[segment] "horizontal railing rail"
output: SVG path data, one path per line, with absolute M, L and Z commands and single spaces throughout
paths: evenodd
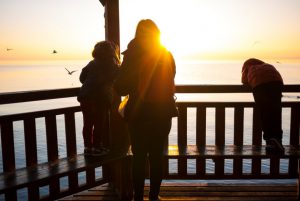
M 13 92 L 0 93 L 0 104 L 20 103 L 23 102 L 34 101 L 54 99 L 63 98 L 73 97 L 77 96 L 78 92 L 79 92 L 79 88 L 68 88 L 64 89 L 40 90 L 35 91 Z M 242 85 L 176 85 L 176 93 L 248 93 L 252 91 L 249 87 Z M 283 92 L 296 92 L 300 93 L 300 85 L 284 85 Z

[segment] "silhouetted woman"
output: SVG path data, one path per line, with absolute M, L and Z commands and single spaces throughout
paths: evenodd
M 108 41 L 102 41 L 95 44 L 92 54 L 94 59 L 88 63 L 88 65 L 83 68 L 80 77 L 82 85 L 77 99 L 80 103 L 83 115 L 83 129 L 84 151 L 85 155 L 92 155 L 97 156 L 105 154 L 110 150 L 103 146 L 103 141 L 104 135 L 108 135 L 108 120 L 112 97 L 112 85 L 117 73 L 120 62 L 118 57 L 117 48 L 114 44 Z
M 283 82 L 282 78 L 280 74 L 273 65 L 264 62 L 258 59 L 252 58 L 245 61 L 243 65 L 242 72 L 242 84 L 249 85 L 252 89 L 255 102 L 260 112 L 263 134 L 263 138 L 266 142 L 267 146 L 266 147 L 267 151 L 275 153 L 284 153 L 284 148 L 282 145 L 282 110 L 281 103 Z
M 163 149 L 170 131 L 172 117 L 177 115 L 177 110 L 175 106 L 174 93 L 175 62 L 170 52 L 160 44 L 160 31 L 157 26 L 152 20 L 146 19 L 139 22 L 136 29 L 135 37 L 128 45 L 127 50 L 123 52 L 124 58 L 120 69 L 120 73 L 115 83 L 115 88 L 118 94 L 122 96 L 129 95 L 129 100 L 125 110 L 125 118 L 128 123 L 131 141 L 133 156 L 133 176 L 134 200 L 139 201 L 143 200 L 144 191 L 145 167 L 147 156 L 149 157 L 150 169 L 150 185 L 149 200 L 159 200 L 159 194 L 163 170 Z

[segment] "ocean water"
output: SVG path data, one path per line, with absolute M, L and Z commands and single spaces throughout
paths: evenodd
M 89 61 L 85 60 L 79 60 L 75 61 L 48 61 L 28 63 L 0 65 L 0 93 L 36 90 L 64 88 L 80 87 L 79 77 L 81 70 Z M 177 85 L 196 85 L 219 84 L 240 84 L 242 61 L 177 61 L 177 71 L 175 81 Z M 80 105 L 75 98 L 66 98 L 54 100 L 33 102 L 0 105 L 0 115 L 35 111 L 60 107 L 66 107 Z M 252 94 L 177 94 L 178 101 L 186 101 L 190 100 L 195 101 L 253 101 Z M 275 66 L 281 74 L 284 80 L 285 84 L 300 84 L 300 62 L 282 63 L 273 62 Z M 20 168 L 25 166 L 25 155 L 23 123 L 21 121 L 13 123 L 14 132 L 16 163 L 16 167 Z M 45 127 L 44 118 L 40 118 L 35 121 L 37 126 L 38 158 L 39 162 L 47 162 L 47 155 L 45 151 L 46 144 Z M 191 108 L 188 111 L 187 129 L 188 137 L 188 144 L 195 144 L 196 113 L 195 109 Z M 64 132 L 63 115 L 57 117 L 59 156 L 62 158 L 66 156 L 65 137 Z M 226 119 L 225 126 L 226 144 L 232 144 L 233 138 L 233 109 L 226 107 Z M 214 135 L 215 131 L 214 124 L 214 108 L 208 108 L 207 113 L 207 144 L 214 144 Z M 244 128 L 245 144 L 251 144 L 252 136 L 252 109 L 245 108 L 245 123 Z M 83 144 L 81 132 L 82 128 L 82 117 L 81 113 L 76 113 L 76 127 L 77 147 L 78 153 L 83 153 Z M 289 133 L 290 117 L 290 109 L 283 109 L 283 133 Z M 169 138 L 169 144 L 177 144 L 177 122 L 173 118 L 173 123 Z M 300 101 L 296 98 L 299 94 L 288 93 L 284 95 L 283 101 Z M 225 161 L 225 172 L 232 173 L 232 161 Z M 195 161 L 191 160 L 188 164 L 188 172 L 195 173 Z M 262 161 L 262 172 L 269 172 L 269 161 Z M 251 166 L 250 162 L 245 161 L 244 168 L 246 172 L 250 170 Z M 281 171 L 287 171 L 287 164 L 283 159 L 281 167 Z M 177 165 L 175 161 L 170 161 L 170 171 L 173 171 Z M 207 171 L 213 171 L 214 166 L 212 162 L 207 165 Z M 0 172 L 2 172 L 2 151 L 0 146 Z M 65 68 L 77 71 L 71 75 L 68 74 Z M 289 137 L 284 137 L 283 143 L 289 144 Z

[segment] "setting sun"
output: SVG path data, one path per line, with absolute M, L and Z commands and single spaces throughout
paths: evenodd
M 247 57 L 249 55 L 261 57 L 290 58 L 299 58 L 298 52 L 300 51 L 300 38 L 295 36 L 300 34 L 300 27 L 297 21 L 297 11 L 294 9 L 297 5 L 291 6 L 296 1 L 280 2 L 275 4 L 270 0 L 262 2 L 258 1 L 221 1 L 215 0 L 207 1 L 191 0 L 184 2 L 175 0 L 153 1 L 142 1 L 132 0 L 127 2 L 120 1 L 121 25 L 121 48 L 124 49 L 129 41 L 134 35 L 135 26 L 140 19 L 150 18 L 154 20 L 161 29 L 161 39 L 162 43 L 173 52 L 176 57 L 190 58 L 195 59 L 239 59 Z M 127 16 L 130 11 L 131 16 Z

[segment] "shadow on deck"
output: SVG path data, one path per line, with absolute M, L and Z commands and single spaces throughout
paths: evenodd
M 297 191 L 296 182 L 280 183 L 249 183 L 251 182 L 243 183 L 239 183 L 227 181 L 223 183 L 221 181 L 215 182 L 198 182 L 200 183 L 179 181 L 180 182 L 168 182 L 163 182 L 161 189 L 161 193 L 160 193 L 162 200 L 177 201 L 212 201 L 210 200 L 219 201 L 219 200 L 226 201 L 297 201 Z M 120 200 L 117 195 L 108 184 L 105 184 L 61 199 L 59 201 L 82 200 L 98 200 L 107 201 Z M 149 185 L 147 184 L 145 188 L 145 195 L 144 199 L 148 200 Z

